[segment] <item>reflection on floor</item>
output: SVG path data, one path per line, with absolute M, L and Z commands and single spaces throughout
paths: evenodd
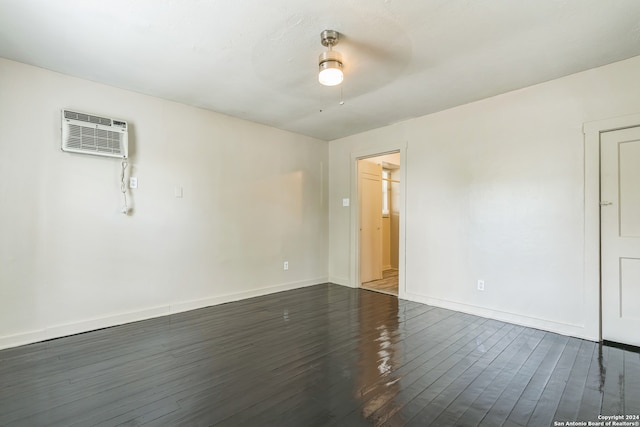
M 361 287 L 364 289 L 371 290 L 394 295 L 398 295 L 398 269 L 391 269 L 383 271 L 383 279 L 363 283 Z

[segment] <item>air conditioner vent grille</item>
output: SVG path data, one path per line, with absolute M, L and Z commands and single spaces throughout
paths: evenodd
M 65 110 L 64 113 L 64 117 L 68 119 L 83 121 L 98 124 L 110 126 L 112 123 L 111 119 L 93 115 Z
M 69 132 L 65 144 L 67 148 L 71 149 L 101 153 L 106 153 L 122 155 L 122 133 L 78 126 L 73 124 L 69 124 Z

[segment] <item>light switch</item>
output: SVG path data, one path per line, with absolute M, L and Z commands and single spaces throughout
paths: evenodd
M 181 186 L 177 186 L 175 187 L 174 188 L 174 194 L 176 198 L 183 198 L 183 189 Z
M 343 198 L 342 201 L 342 206 L 345 207 L 349 207 L 350 205 L 350 199 L 348 198 Z

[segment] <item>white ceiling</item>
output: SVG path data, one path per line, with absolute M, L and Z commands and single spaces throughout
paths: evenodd
M 185 0 L 0 0 L 0 56 L 51 70 L 200 107 L 311 136 L 330 140 L 441 110 L 627 58 L 640 55 L 640 0 Z M 342 87 L 322 87 L 317 81 L 317 57 L 325 49 L 320 42 L 321 30 L 335 29 L 344 35 L 337 48 L 345 60 L 345 81 Z M 339 104 L 342 88 L 345 105 Z

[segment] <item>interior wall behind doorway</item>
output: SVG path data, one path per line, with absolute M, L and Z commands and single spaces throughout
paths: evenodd
M 380 209 L 382 229 L 382 270 L 399 269 L 399 244 L 400 188 L 400 153 L 391 153 L 360 160 L 378 164 L 382 167 L 383 173 L 382 180 L 387 180 L 386 192 L 388 212 L 384 212 Z
M 391 178 L 389 199 L 390 197 L 390 212 L 389 216 L 390 238 L 390 267 L 393 269 L 399 269 L 399 242 L 400 238 L 399 234 L 400 230 L 400 170 L 398 165 L 398 169 L 391 170 L 390 176 Z

